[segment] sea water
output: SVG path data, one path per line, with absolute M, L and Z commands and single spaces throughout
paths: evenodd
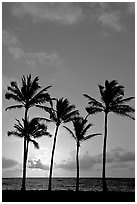
M 131 192 L 135 192 L 135 179 L 133 178 L 109 178 L 105 181 L 107 182 L 108 190 L 111 191 L 116 191 Z M 80 178 L 79 182 L 80 190 L 83 191 L 102 191 L 102 179 L 100 178 Z M 75 190 L 76 186 L 76 178 L 53 178 L 52 181 L 52 189 L 55 190 Z M 26 189 L 29 190 L 47 190 L 48 188 L 48 178 L 27 178 L 26 181 Z M 20 178 L 3 178 L 2 181 L 2 190 L 20 190 L 21 188 L 22 179 Z

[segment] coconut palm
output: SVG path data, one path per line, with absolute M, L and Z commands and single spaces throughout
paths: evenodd
M 74 131 L 73 131 L 69 128 L 65 126 L 62 126 L 68 130 L 68 131 L 76 141 L 77 150 L 76 151 L 76 156 L 77 172 L 76 187 L 76 191 L 79 191 L 79 149 L 80 145 L 82 142 L 87 140 L 98 135 L 102 135 L 99 133 L 88 135 L 85 136 L 85 135 L 89 129 L 92 125 L 93 124 L 87 123 L 89 122 L 85 119 L 79 116 L 77 117 L 75 117 L 72 121 L 74 129 Z
M 69 101 L 68 100 L 64 98 L 56 99 L 54 97 L 54 99 L 50 101 L 50 107 L 40 106 L 42 105 L 38 105 L 36 106 L 43 109 L 50 114 L 50 119 L 47 121 L 55 123 L 55 125 L 56 125 L 54 138 L 52 152 L 51 159 L 50 170 L 49 179 L 49 183 L 48 190 L 51 191 L 52 174 L 53 168 L 53 162 L 55 149 L 57 136 L 59 128 L 62 123 L 66 123 L 71 121 L 74 116 L 78 115 L 78 111 L 76 110 L 74 105 L 70 105 Z M 53 100 L 55 101 L 55 109 L 54 107 Z
M 125 116 L 134 120 L 134 118 L 132 114 L 135 112 L 135 109 L 128 105 L 127 102 L 128 102 L 135 98 L 135 97 L 122 98 L 124 97 L 124 87 L 120 85 L 117 84 L 119 83 L 115 80 L 110 81 L 110 83 L 107 79 L 104 86 L 100 85 L 99 84 L 99 89 L 101 97 L 101 102 L 100 102 L 86 94 L 83 95 L 89 100 L 88 104 L 90 105 L 86 108 L 87 114 L 88 112 L 87 118 L 90 114 L 91 115 L 101 112 L 104 112 L 105 114 L 105 123 L 104 134 L 103 153 L 103 162 L 102 177 L 103 191 L 107 191 L 108 190 L 107 188 L 105 176 L 105 172 L 106 156 L 107 135 L 107 128 L 108 114 L 111 112 L 121 116 Z
M 27 131 L 25 128 L 25 120 L 23 119 L 22 118 L 23 124 L 18 120 L 16 118 L 17 123 L 14 126 L 15 130 L 11 131 L 8 131 L 7 134 L 9 136 L 16 136 L 22 138 L 26 137 L 26 150 L 25 148 L 26 153 L 26 157 L 22 159 L 26 160 L 22 162 L 25 163 L 25 167 L 27 163 L 28 151 L 30 141 L 32 144 L 33 142 L 34 147 L 38 149 L 39 149 L 39 144 L 34 140 L 43 136 L 47 136 L 51 137 L 50 133 L 47 130 L 47 125 L 46 127 L 45 123 L 41 123 L 41 118 L 34 118 L 31 120 L 30 121 L 27 117 L 27 123 L 26 121 L 27 127 Z
M 20 88 L 16 81 L 11 81 L 10 87 L 9 85 L 7 88 L 8 92 L 5 94 L 5 98 L 9 100 L 12 99 L 17 102 L 17 104 L 7 107 L 6 110 L 14 109 L 19 108 L 25 108 L 24 125 L 27 126 L 27 122 L 28 112 L 29 108 L 33 107 L 37 104 L 41 104 L 45 102 L 45 101 L 49 101 L 50 96 L 49 95 L 47 92 L 47 90 L 52 86 L 48 86 L 45 88 L 40 90 L 41 86 L 38 83 L 39 79 L 40 78 L 36 77 L 33 79 L 32 80 L 31 75 L 27 75 L 26 79 L 24 75 L 22 78 L 22 83 Z M 23 165 L 23 177 L 22 186 L 22 190 L 25 190 L 25 186 L 26 168 L 25 163 Z M 25 162 L 26 158 L 25 159 L 26 155 L 26 137 L 24 137 L 24 162 Z M 27 129 L 28 128 L 25 128 L 25 132 Z

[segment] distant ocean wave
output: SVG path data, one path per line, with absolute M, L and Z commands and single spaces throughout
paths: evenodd
M 107 181 L 108 190 L 111 191 L 134 192 L 135 192 L 135 179 L 133 178 L 108 178 Z M 101 178 L 80 178 L 80 190 L 83 191 L 102 191 L 102 182 Z M 53 178 L 52 183 L 52 189 L 55 190 L 75 190 L 76 180 L 76 178 Z M 29 190 L 47 190 L 48 188 L 48 178 L 27 178 L 26 181 L 26 189 Z M 21 186 L 22 180 L 21 178 L 3 178 L 2 181 L 2 190 L 20 190 Z

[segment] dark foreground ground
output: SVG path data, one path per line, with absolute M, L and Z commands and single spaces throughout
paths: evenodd
M 109 192 L 105 193 L 101 192 L 97 192 L 87 191 L 88 192 L 81 191 L 77 193 L 78 192 L 72 191 L 54 191 L 50 192 L 46 191 L 32 191 L 34 190 L 24 192 L 12 190 L 3 190 L 2 193 L 2 202 L 135 202 L 135 193 L 133 192 Z

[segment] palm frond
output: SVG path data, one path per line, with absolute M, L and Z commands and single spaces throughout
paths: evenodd
M 5 109 L 6 111 L 9 110 L 19 108 L 25 107 L 22 105 L 12 105 L 14 106 L 10 106 Z
M 122 99 L 122 97 L 120 97 L 115 100 L 114 101 L 112 105 L 114 105 L 125 104 L 127 102 L 131 101 L 131 100 L 136 98 L 134 97 L 127 97 L 129 98 Z
M 7 92 L 5 95 L 5 98 L 9 100 L 12 99 L 18 102 L 22 102 L 22 99 L 17 95 Z
M 79 112 L 80 111 L 77 110 L 73 111 L 67 114 L 63 117 L 62 118 L 63 122 L 66 123 L 72 121 L 75 117 L 79 116 Z
M 38 143 L 34 140 L 33 139 L 29 139 L 30 142 L 32 142 L 35 148 L 38 149 L 40 148 Z
M 127 107 L 121 107 L 121 104 L 119 107 L 115 107 L 115 109 L 113 106 L 112 112 L 116 114 L 124 117 L 124 116 L 132 119 L 135 120 L 134 116 L 130 115 L 135 112 L 135 109 L 129 106 L 128 108 L 127 105 L 122 105 Z
M 53 108 L 40 105 L 36 105 L 36 107 L 38 107 L 44 110 L 51 115 L 50 116 L 49 122 L 55 122 L 56 124 L 57 121 L 56 110 L 53 109 Z
M 20 101 L 24 101 L 24 97 L 19 89 L 18 86 L 16 88 L 15 87 L 10 87 L 10 86 L 7 87 L 7 90 L 10 91 L 10 92 L 7 92 L 8 94 L 12 94 L 15 95 L 16 97 L 18 97 L 18 100 L 20 100 Z M 12 92 L 10 93 L 10 92 Z M 7 96 L 6 97 L 7 97 Z
M 35 106 L 44 110 L 50 114 L 53 112 L 55 112 L 57 111 L 53 109 L 53 108 L 45 106 L 39 105 L 37 105 Z
M 84 135 L 85 135 L 87 131 L 92 125 L 90 122 L 86 127 L 84 127 L 82 132 L 81 133 L 82 137 L 84 137 Z M 86 120 L 85 125 L 87 122 Z
M 84 141 L 96 136 L 103 135 L 101 133 L 97 133 L 95 134 L 88 135 L 84 137 L 83 136 L 83 141 Z
M 38 77 L 35 77 L 33 81 L 31 81 L 31 79 L 29 80 L 30 82 L 29 82 L 29 85 L 27 84 L 27 87 L 29 87 L 29 90 L 28 91 L 29 91 L 29 97 L 32 98 L 37 92 L 42 87 L 38 84 L 39 78 Z M 30 77 L 31 78 L 31 77 Z
M 33 97 L 29 102 L 30 106 L 33 106 L 35 104 L 41 104 L 45 102 L 45 101 L 49 101 L 49 95 L 46 91 L 51 87 L 53 86 L 47 86 L 47 87 L 38 92 L 37 94 L 33 96 Z
M 104 105 L 103 107 L 102 103 L 99 102 L 95 99 L 86 94 L 83 95 L 87 98 L 88 98 L 89 102 L 87 103 L 89 104 L 96 107 L 100 108 L 104 108 Z
M 20 126 L 23 130 L 24 127 L 18 119 L 14 119 L 18 122 L 19 128 Z M 23 124 L 25 120 L 23 119 L 22 118 L 23 122 Z M 16 124 L 15 123 L 15 125 L 16 125 Z
M 27 98 L 27 81 L 24 75 L 23 76 L 21 80 L 22 80 L 22 81 L 21 93 L 22 93 L 25 99 Z
M 53 110 L 53 101 L 58 101 L 56 100 L 58 99 L 54 98 L 49 97 L 49 100 L 47 100 L 50 104 L 50 105 Z
M 53 122 L 49 119 L 44 117 L 35 117 L 35 119 L 39 122 L 45 121 L 46 122 Z
M 40 130 L 36 132 L 33 136 L 35 138 L 39 138 L 43 136 L 53 137 L 52 136 L 49 132 L 42 130 Z
M 22 139 L 23 135 L 22 134 L 16 131 L 8 131 L 7 134 L 9 136 L 14 136 L 21 137 Z
M 101 97 L 102 102 L 105 103 L 105 96 L 104 87 L 102 85 L 98 85 Z
M 76 141 L 76 138 L 74 134 L 68 127 L 64 126 L 63 126 L 71 135 Z
M 88 114 L 93 115 L 100 112 L 104 111 L 104 109 L 96 107 L 90 106 L 85 108 Z
M 127 113 L 134 113 L 135 111 L 135 109 L 128 105 L 115 105 L 117 106 L 112 106 L 111 109 L 111 111 L 119 111 Z
M 118 81 L 116 80 L 112 80 L 110 83 L 107 79 L 105 82 L 105 87 L 110 86 L 111 87 L 115 87 L 118 83 Z
M 111 103 L 112 105 L 112 102 L 121 96 L 124 96 L 124 87 L 120 85 L 117 84 L 119 83 L 115 80 L 110 81 L 110 83 L 107 79 L 105 82 L 105 86 L 99 85 L 98 84 L 99 88 L 99 89 L 101 97 L 102 102 L 103 102 L 108 108 Z

